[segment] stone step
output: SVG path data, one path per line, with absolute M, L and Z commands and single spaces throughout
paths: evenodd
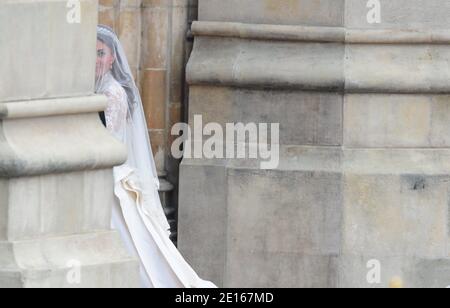
M 0 242 L 0 287 L 137 287 L 139 268 L 138 262 L 129 256 L 122 244 L 118 234 L 114 231 L 105 231 L 62 237 L 51 237 L 32 240 L 9 242 Z

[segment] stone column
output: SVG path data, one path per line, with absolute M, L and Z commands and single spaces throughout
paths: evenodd
M 95 50 L 98 1 L 81 0 L 81 22 L 69 23 L 67 17 L 71 9 L 67 7 L 67 1 L 31 1 L 1 1 L 0 6 L 0 114 L 0 287 L 135 287 L 139 285 L 137 261 L 128 256 L 117 233 L 110 230 L 111 206 L 114 201 L 112 171 L 112 166 L 124 163 L 126 156 L 125 147 L 110 136 L 99 120 L 98 112 L 106 107 L 106 97 L 94 95 Z
M 117 34 L 120 29 L 120 0 L 98 0 L 99 4 L 98 9 L 99 9 L 98 14 L 98 23 L 106 25 L 114 29 Z
M 169 63 L 169 41 L 170 37 L 169 26 L 169 19 L 171 11 L 170 1 L 144 1 L 142 11 L 143 32 L 141 65 L 142 69 L 142 97 L 151 139 L 156 164 L 159 175 L 165 176 L 165 139 L 167 135 L 166 128 L 166 106 L 168 90 L 167 79 Z
M 99 22 L 108 25 L 116 31 L 124 47 L 137 84 L 141 91 L 143 103 L 152 144 L 152 148 L 160 180 L 160 195 L 172 228 L 172 238 L 176 240 L 177 232 L 176 219 L 178 202 L 177 187 L 180 161 L 172 157 L 170 150 L 171 145 L 174 139 L 170 134 L 170 130 L 173 125 L 183 121 L 185 105 L 185 67 L 192 45 L 187 39 L 188 27 L 188 22 L 197 11 L 197 0 L 175 0 L 165 1 L 143 0 L 99 0 Z
M 161 184 L 160 193 L 172 230 L 172 239 L 176 240 L 177 230 L 176 221 L 178 201 L 177 189 L 179 172 L 178 168 L 179 162 L 171 156 L 170 149 L 173 139 L 170 133 L 171 127 L 182 120 L 182 114 L 184 99 L 185 76 L 186 52 L 189 48 L 186 43 L 188 28 L 188 14 L 193 1 L 186 0 L 154 1 L 142 0 L 142 28 L 141 65 L 141 81 L 142 97 L 148 125 L 156 165 Z
M 274 170 L 260 170 L 253 160 L 201 159 L 184 159 L 181 170 L 179 248 L 202 276 L 226 287 L 387 287 L 399 276 L 406 287 L 445 287 L 450 284 L 449 235 L 450 106 L 449 85 L 450 36 L 448 32 L 450 7 L 446 1 L 399 0 L 381 1 L 381 23 L 369 24 L 367 18 L 369 10 L 366 0 L 246 0 L 199 0 L 199 22 L 194 23 L 192 30 L 195 36 L 194 52 L 187 67 L 190 86 L 190 123 L 196 113 L 203 116 L 203 122 L 234 123 L 280 123 L 280 166 Z M 380 281 L 372 281 L 366 277 L 380 266 Z

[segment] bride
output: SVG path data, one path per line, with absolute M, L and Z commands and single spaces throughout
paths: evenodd
M 108 103 L 105 113 L 101 113 L 102 121 L 113 136 L 127 145 L 128 157 L 126 163 L 113 169 L 114 179 L 114 191 L 116 198 L 112 213 L 112 228 L 118 231 L 129 252 L 140 260 L 140 268 L 141 286 L 146 287 L 166 288 L 215 287 L 211 282 L 201 280 L 181 255 L 170 239 L 170 227 L 165 216 L 158 194 L 159 183 L 150 144 L 141 99 L 133 78 L 123 49 L 116 35 L 108 26 L 99 25 L 97 31 L 96 93 L 107 95 Z

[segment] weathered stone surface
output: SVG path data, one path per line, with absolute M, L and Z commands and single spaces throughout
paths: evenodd
M 166 103 L 166 70 L 145 70 L 143 78 L 143 89 L 142 94 L 143 104 L 145 108 L 145 113 L 149 129 L 165 129 L 166 121 L 165 116 L 160 116 L 165 113 Z
M 81 0 L 81 15 L 83 19 L 81 23 L 69 23 L 66 18 L 69 12 L 66 0 L 57 1 L 1 1 L 0 6 L 0 56 L 3 60 L 0 64 L 1 75 L 0 80 L 0 101 L 6 101 L 45 98 L 50 97 L 65 97 L 92 94 L 94 83 L 95 58 L 83 56 L 92 52 L 92 46 L 95 46 L 96 34 L 90 30 L 97 24 L 97 1 L 87 0 Z M 74 47 L 78 52 L 73 55 Z
M 345 98 L 344 111 L 345 145 L 351 147 L 430 147 L 434 148 L 441 147 L 448 147 L 450 143 L 450 128 L 449 95 L 419 95 L 379 94 L 347 94 Z
M 445 15 L 448 5 L 445 1 L 435 0 L 425 7 L 423 1 L 392 1 L 382 3 L 382 24 L 367 25 L 367 1 L 360 0 L 327 2 L 291 1 L 199 1 L 200 21 L 193 30 L 197 37 L 188 68 L 190 87 L 190 124 L 199 113 L 205 123 L 280 122 L 280 165 L 274 170 L 259 171 L 258 159 L 231 160 L 184 159 L 181 169 L 180 206 L 180 230 L 188 230 L 180 240 L 180 247 L 196 267 L 205 266 L 203 274 L 223 286 L 268 287 L 388 287 L 394 277 L 401 277 L 404 287 L 445 287 L 448 283 L 449 252 L 450 152 L 448 148 L 449 120 L 447 63 L 450 59 L 447 46 L 450 37 L 440 30 L 448 27 Z M 369 260 L 380 261 L 381 282 L 373 284 L 367 280 Z M 217 257 L 226 250 L 226 257 Z
M 189 211 L 182 210 L 179 214 L 179 219 L 180 223 L 178 231 L 179 235 L 179 247 L 186 259 L 194 268 L 200 276 L 224 286 L 225 274 L 224 267 L 226 263 L 227 247 L 227 223 L 224 219 L 227 215 L 227 180 L 226 171 L 222 166 L 206 165 L 198 168 L 192 167 L 181 168 L 180 177 L 196 179 L 196 181 L 184 181 L 180 183 L 180 190 L 184 198 L 191 206 Z M 192 245 L 193 241 L 199 245 Z M 210 194 L 204 193 L 208 191 L 213 193 Z M 214 225 L 214 229 L 209 227 Z
M 448 191 L 449 176 L 442 177 L 422 174 L 397 174 L 391 175 L 369 174 L 345 174 L 343 197 L 343 234 L 342 253 L 347 254 L 354 254 L 380 256 L 392 256 L 440 258 L 448 257 L 448 244 L 447 217 L 449 200 Z
M 305 255 L 294 253 L 277 251 L 265 252 L 263 256 L 260 251 L 238 251 L 233 254 L 233 262 L 230 266 L 227 275 L 226 285 L 234 286 L 240 288 L 247 288 L 250 286 L 257 288 L 289 288 L 293 286 L 297 288 L 332 288 L 338 286 L 338 277 L 336 271 L 338 263 L 338 258 L 334 255 Z
M 381 24 L 374 23 L 372 24 L 367 22 L 367 14 L 369 11 L 366 0 L 345 0 L 345 23 L 347 28 L 361 28 L 368 29 L 372 28 L 406 29 L 433 29 L 448 28 L 448 15 L 450 12 L 450 5 L 447 1 L 437 0 L 407 0 L 385 1 L 380 1 L 381 5 Z
M 118 32 L 118 35 L 126 53 L 128 62 L 131 68 L 134 70 L 138 69 L 140 62 L 139 55 L 140 57 L 141 30 L 141 13 L 140 8 L 136 7 L 128 8 L 122 10 L 119 17 L 120 29 Z M 127 5 L 123 4 L 121 1 L 121 5 Z
M 280 143 L 286 145 L 322 145 L 333 146 L 342 144 L 342 117 L 343 100 L 341 95 L 333 93 L 301 92 L 290 90 L 266 91 L 258 89 L 245 89 L 211 86 L 193 86 L 190 90 L 190 115 L 202 114 L 204 124 L 211 122 L 220 123 L 224 128 L 226 123 L 248 123 L 252 122 L 259 123 L 280 123 Z M 189 121 L 193 121 L 192 115 Z
M 3 159 L 0 163 L 0 176 L 7 177 L 13 177 L 77 171 L 77 170 L 105 168 L 123 163 L 126 158 L 126 149 L 107 132 L 99 121 L 97 112 L 53 116 L 42 116 L 27 118 L 16 118 L 0 120 L 0 153 Z M 56 109 L 59 104 L 55 103 Z
M 447 61 L 450 57 L 450 47 L 446 45 L 404 44 L 384 45 L 362 44 L 364 45 L 352 44 L 346 47 L 346 61 L 345 65 L 346 69 L 345 78 L 346 89 L 352 92 L 403 93 L 450 93 L 450 87 L 448 81 L 450 77 L 450 73 L 447 67 Z
M 242 287 L 247 286 L 287 287 L 291 285 L 302 286 L 333 286 L 331 274 L 333 264 L 340 249 L 339 244 L 341 235 L 340 228 L 341 213 L 340 208 L 340 174 L 326 173 L 283 171 L 265 172 L 233 169 L 228 171 L 227 212 L 228 220 L 227 237 L 227 258 L 226 285 Z M 313 278 L 316 271 L 322 273 L 311 280 L 302 277 Z M 326 194 L 322 191 L 324 186 L 329 188 Z
M 426 288 L 450 288 L 450 266 L 448 258 L 436 259 L 422 259 L 418 261 L 415 267 L 417 270 L 413 278 L 415 286 Z
M 6 229 L 2 236 L 12 241 L 37 238 L 45 236 L 58 236 L 70 234 L 85 233 L 92 231 L 109 229 L 111 218 L 110 207 L 98 206 L 102 204 L 113 204 L 114 198 L 112 176 L 112 171 L 108 169 L 103 171 L 88 171 L 82 172 L 11 179 L 5 192 L 8 202 L 1 205 L 5 210 Z
M 342 26 L 344 21 L 344 12 L 343 8 L 345 0 L 326 0 L 319 3 L 315 0 L 286 0 L 282 1 L 276 0 L 247 0 L 245 1 L 233 0 L 224 1 L 218 0 L 203 1 L 199 0 L 199 19 L 207 21 L 233 21 L 259 24 L 299 24 L 329 26 Z
M 423 150 L 412 155 L 408 150 L 396 151 L 349 150 L 331 155 L 331 149 L 288 147 L 282 150 L 280 167 L 273 171 L 260 171 L 247 162 L 192 160 L 183 160 L 181 179 L 196 179 L 188 182 L 182 180 L 181 193 L 185 198 L 180 209 L 180 248 L 196 268 L 201 268 L 207 277 L 225 286 L 256 287 L 309 287 L 313 286 L 342 287 L 388 287 L 391 277 L 399 276 L 405 278 L 405 286 L 440 286 L 417 278 L 419 269 L 416 260 L 440 258 L 444 267 L 448 253 L 448 174 L 449 150 L 438 152 Z M 368 272 L 367 262 L 373 259 L 380 260 L 382 268 L 382 280 L 380 284 L 370 285 L 365 278 Z M 213 246 L 205 243 L 223 243 L 225 235 L 227 244 Z M 216 256 L 226 248 L 226 259 Z M 436 277 L 442 283 L 445 279 L 444 274 Z M 396 164 L 396 156 L 404 165 Z M 217 264 L 205 261 L 212 258 Z M 384 165 L 392 157 L 391 165 Z
M 1 75 L 0 104 L 0 287 L 139 287 L 139 263 L 129 255 L 117 233 L 110 230 L 111 208 L 114 202 L 112 167 L 123 163 L 126 159 L 125 146 L 114 139 L 100 122 L 98 112 L 106 107 L 106 97 L 94 95 L 95 44 L 97 16 L 97 1 L 87 0 L 81 1 L 82 10 L 80 23 L 71 24 L 67 22 L 67 0 L 49 1 L 1 1 L 0 6 L 0 55 L 4 60 L 0 66 Z
M 127 288 L 140 287 L 135 274 L 138 270 L 138 266 L 135 260 L 129 257 L 123 248 L 119 236 L 114 232 L 97 232 L 88 234 L 63 237 L 42 238 L 25 241 L 16 241 L 9 243 L 0 243 L 0 262 L 3 266 L 0 270 L 0 286 L 5 287 L 50 288 L 98 287 L 105 288 L 111 287 L 116 288 Z M 80 272 L 75 274 L 75 270 Z
M 168 41 L 170 38 L 171 33 L 169 31 L 169 10 L 166 8 L 144 8 L 142 12 L 142 21 L 145 26 L 143 30 L 142 51 L 142 64 L 144 69 L 154 68 L 163 69 L 167 69 L 167 61 L 170 55 L 168 55 Z
M 188 81 L 192 84 L 215 84 L 244 87 L 287 88 L 302 89 L 306 90 L 315 89 L 337 90 L 343 88 L 343 66 L 344 48 L 342 44 L 328 44 L 281 42 L 274 44 L 269 41 L 253 41 L 224 38 L 199 37 L 195 43 L 195 49 L 188 66 Z M 283 53 L 283 58 L 278 56 Z
M 7 236 L 8 222 L 8 210 L 6 206 L 1 206 L 0 209 L 0 240 L 5 240 Z M 0 179 L 0 204 L 6 204 L 8 201 L 8 182 L 4 179 Z

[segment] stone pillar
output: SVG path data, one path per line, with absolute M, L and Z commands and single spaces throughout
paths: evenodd
M 98 9 L 99 9 L 98 14 L 98 23 L 106 25 L 110 27 L 116 31 L 114 32 L 119 32 L 120 28 L 119 22 L 120 8 L 120 0 L 98 0 L 99 4 Z
M 156 164 L 159 175 L 165 176 L 165 157 L 166 119 L 167 85 L 167 80 L 169 57 L 168 52 L 170 35 L 169 37 L 169 31 L 170 1 L 144 1 L 142 10 L 143 22 L 142 57 L 141 61 L 142 73 L 142 97 L 147 119 Z
M 192 30 L 196 37 L 193 53 L 188 66 L 188 80 L 190 84 L 190 122 L 195 114 L 203 115 L 203 122 L 234 123 L 280 123 L 280 166 L 274 170 L 260 170 L 252 160 L 202 159 L 184 159 L 181 167 L 179 248 L 202 276 L 226 287 L 388 287 L 394 277 L 400 277 L 405 287 L 445 287 L 450 284 L 449 235 L 450 128 L 449 87 L 450 34 L 441 30 L 449 27 L 447 1 L 397 0 L 381 1 L 381 23 L 370 24 L 367 19 L 368 9 L 366 0 L 246 0 L 199 0 L 199 22 L 194 23 Z M 380 265 L 380 282 L 367 280 L 368 272 Z
M 124 1 L 120 1 L 119 22 L 119 28 L 117 32 L 121 42 L 123 44 L 128 61 L 135 80 L 139 82 L 140 73 L 141 39 L 141 0 L 131 0 Z
M 182 114 L 184 99 L 186 52 L 186 38 L 188 30 L 188 11 L 193 0 L 150 1 L 143 0 L 142 5 L 142 26 L 143 30 L 141 60 L 141 83 L 143 103 L 147 118 L 153 151 L 161 185 L 161 196 L 172 231 L 172 239 L 176 242 L 177 232 L 177 217 L 178 197 L 177 192 L 179 168 L 178 170 L 179 161 L 172 157 L 170 150 L 173 139 L 170 133 L 171 127 L 182 120 Z
M 113 139 L 99 121 L 98 112 L 106 107 L 106 97 L 94 95 L 95 50 L 98 1 L 81 0 L 81 23 L 68 23 L 67 16 L 70 10 L 65 0 L 31 1 L 1 1 L 0 6 L 0 99 L 0 287 L 139 287 L 138 262 L 128 256 L 117 233 L 110 230 L 111 206 L 114 201 L 112 171 L 112 166 L 123 163 L 127 157 L 125 147 Z
M 197 11 L 197 0 L 175 0 L 165 1 L 143 0 L 99 0 L 99 22 L 108 25 L 116 31 L 124 47 L 137 84 L 141 91 L 143 103 L 152 144 L 152 148 L 161 184 L 160 190 L 161 198 L 172 228 L 172 238 L 176 239 L 177 232 L 176 222 L 178 198 L 177 192 L 179 168 L 180 161 L 172 157 L 170 150 L 171 145 L 174 139 L 170 134 L 170 130 L 173 125 L 182 121 L 184 117 L 186 91 L 185 86 L 185 66 L 187 62 L 187 56 L 192 48 L 192 43 L 187 41 L 188 22 Z

